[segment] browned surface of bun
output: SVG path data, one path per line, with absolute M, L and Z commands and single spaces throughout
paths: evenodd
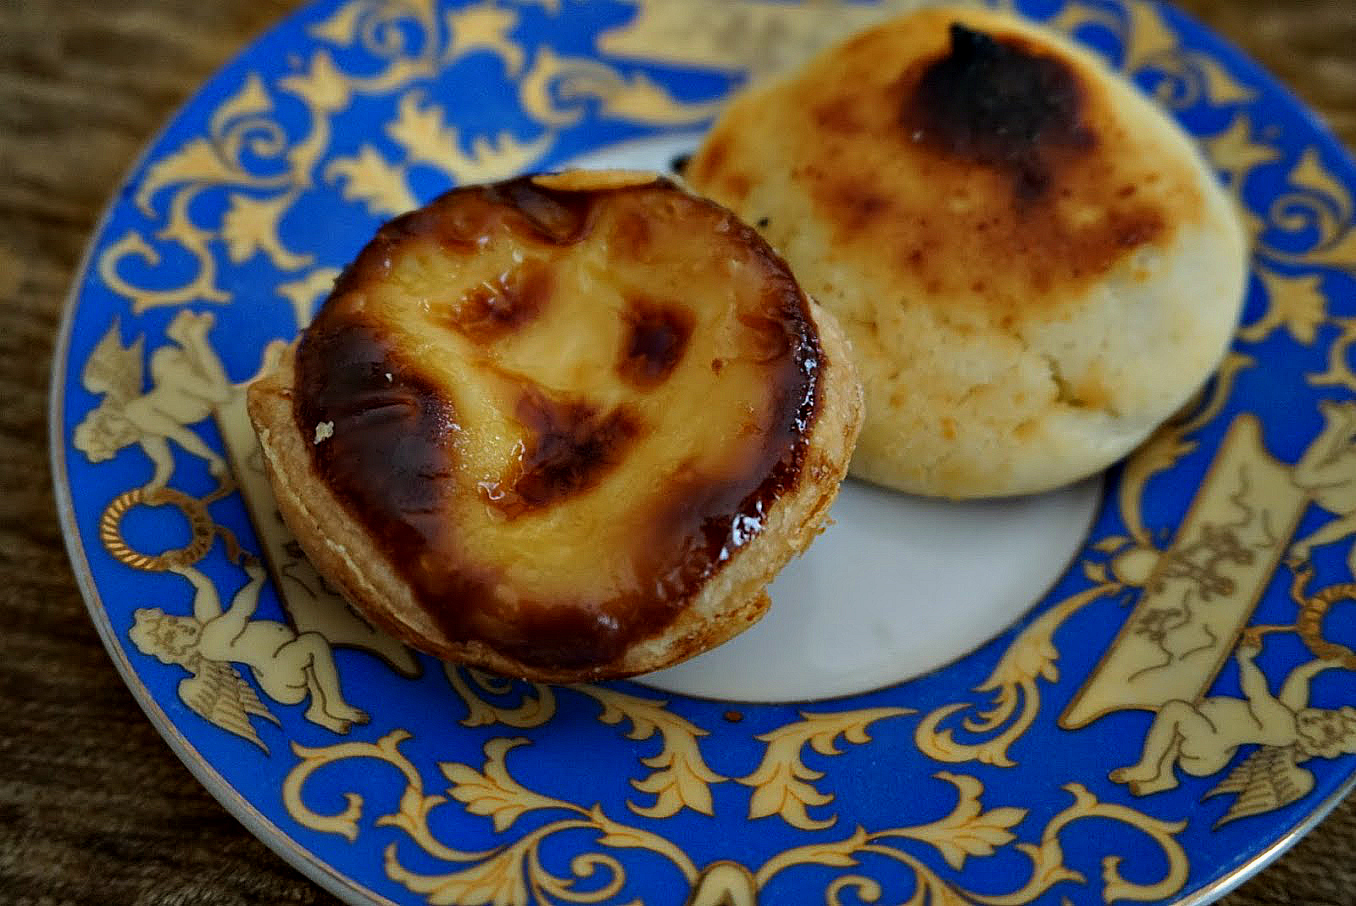
M 1246 282 L 1246 242 L 1231 203 L 1184 132 L 1102 62 L 1061 36 L 1006 13 L 957 6 L 927 9 L 875 26 L 821 55 L 793 74 L 750 89 L 732 101 L 684 172 L 694 187 L 754 223 L 788 261 L 805 289 L 834 314 L 853 345 L 866 393 L 867 417 L 852 468 L 855 475 L 908 491 L 954 498 L 1039 492 L 1085 477 L 1121 457 L 1188 399 L 1218 363 L 1236 324 Z
M 252 386 L 248 401 L 281 512 L 316 567 L 372 620 L 407 643 L 446 659 L 543 681 L 589 680 L 647 672 L 693 656 L 749 627 L 769 605 L 764 586 L 819 532 L 850 458 L 862 402 L 844 339 L 760 238 L 725 211 L 650 174 L 559 174 L 458 190 L 384 227 L 345 274 L 311 327 L 273 374 Z

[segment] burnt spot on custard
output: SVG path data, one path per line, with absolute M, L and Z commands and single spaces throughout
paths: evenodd
M 451 540 L 445 496 L 457 465 L 450 453 L 452 436 L 458 429 L 455 410 L 445 393 L 402 359 L 382 328 L 341 304 L 331 306 L 306 333 L 297 351 L 294 410 L 299 429 L 306 438 L 317 436 L 316 425 L 331 425 L 330 435 L 309 445 L 312 463 L 324 482 L 390 551 L 437 550 Z M 416 563 L 406 565 L 422 573 Z
M 552 293 L 553 279 L 550 270 L 539 262 L 529 261 L 471 289 L 452 305 L 444 321 L 474 342 L 484 344 L 498 340 L 523 328 L 541 315 Z
M 670 504 L 660 523 L 671 526 L 670 535 L 681 540 L 682 552 L 674 567 L 661 575 L 664 592 L 680 599 L 684 591 L 697 587 L 730 560 L 737 551 L 760 534 L 776 500 L 794 490 L 804 477 L 809 436 L 820 410 L 823 355 L 801 291 L 788 271 L 770 276 L 765 283 L 763 317 L 740 319 L 746 330 L 746 342 L 761 355 L 779 351 L 775 358 L 762 360 L 764 364 L 775 364 L 779 376 L 771 407 L 771 420 L 750 434 L 761 437 L 756 469 L 767 477 L 749 493 L 739 482 L 677 477 Z M 766 260 L 780 261 L 770 249 L 764 246 Z
M 622 348 L 616 368 L 618 374 L 626 383 L 639 390 L 650 390 L 667 380 L 685 354 L 695 323 L 695 317 L 689 309 L 680 305 L 660 303 L 644 297 L 637 296 L 629 299 L 622 315 L 624 327 Z
M 543 508 L 593 487 L 622 462 L 631 446 L 643 434 L 643 426 L 637 417 L 624 406 L 605 411 L 587 401 L 559 398 L 534 388 L 525 390 L 519 396 L 514 415 L 526 433 L 522 448 L 504 480 L 480 484 L 481 494 L 486 503 L 511 519 Z
M 1066 63 L 1012 37 L 997 38 L 954 22 L 950 27 L 950 49 L 946 55 L 925 64 L 903 106 L 901 124 L 912 140 L 954 157 L 1008 172 L 1017 199 L 1031 199 L 1046 193 L 1052 184 L 1052 170 L 1061 156 L 1086 152 L 1096 146 L 1095 136 L 1083 119 L 1084 89 L 1079 79 Z
M 822 354 L 807 302 L 786 266 L 760 237 L 714 204 L 688 195 L 666 180 L 606 189 L 545 189 L 526 178 L 490 186 L 457 189 L 386 225 L 349 266 L 297 346 L 293 410 L 298 429 L 308 441 L 322 422 L 331 426 L 322 442 L 306 445 L 316 473 L 410 589 L 421 608 L 450 640 L 482 643 L 517 661 L 555 670 L 580 670 L 614 661 L 631 646 L 666 629 L 739 549 L 759 534 L 776 499 L 798 487 L 819 404 Z M 666 230 L 705 230 L 743 259 L 760 286 L 736 319 L 740 359 L 758 364 L 757 390 L 749 418 L 754 430 L 715 475 L 681 467 L 657 478 L 665 492 L 625 518 L 637 520 L 633 549 L 605 552 L 632 565 L 628 584 L 553 601 L 524 597 L 500 562 L 475 557 L 466 542 L 467 499 L 502 521 L 533 520 L 598 489 L 654 431 L 629 405 L 601 402 L 536 385 L 528 377 L 507 397 L 510 419 L 522 428 L 518 445 L 502 475 L 468 475 L 457 409 L 457 388 L 412 354 L 383 319 L 384 295 L 371 291 L 389 275 L 408 244 L 467 259 L 487 242 L 520 241 L 534 247 L 526 263 L 457 298 L 430 301 L 432 320 L 450 325 L 478 345 L 536 329 L 545 306 L 564 305 L 551 263 L 591 237 L 604 211 L 616 222 L 650 211 L 646 247 L 663 252 Z M 634 393 L 658 392 L 690 349 L 702 300 L 657 300 L 632 291 L 622 323 L 621 345 L 596 352 Z M 473 526 L 478 533 L 493 532 L 494 518 Z M 738 372 L 722 363 L 720 381 Z M 622 244 L 612 254 L 633 255 L 634 249 Z

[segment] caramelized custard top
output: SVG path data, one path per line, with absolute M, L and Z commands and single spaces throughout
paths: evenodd
M 607 662 L 634 643 L 663 629 L 741 546 L 757 535 L 771 506 L 800 479 L 809 432 L 818 410 L 821 352 L 805 298 L 785 266 L 757 235 L 714 204 L 694 198 L 663 179 L 564 174 L 456 190 L 386 225 L 346 271 L 297 348 L 294 413 L 302 436 L 321 438 L 309 447 L 316 472 L 414 590 L 417 600 L 452 640 L 479 640 L 523 662 L 573 669 Z

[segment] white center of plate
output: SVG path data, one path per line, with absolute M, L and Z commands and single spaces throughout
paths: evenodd
M 769 588 L 773 606 L 758 624 L 726 644 L 675 667 L 638 678 L 644 684 L 669 691 L 717 699 L 767 702 L 829 698 L 881 688 L 936 669 L 969 653 L 1013 623 L 1055 583 L 1083 542 L 1100 500 L 1100 481 L 1087 482 L 1050 494 L 1010 500 L 958 503 L 916 498 L 849 479 L 830 512 L 834 522 L 801 557 L 786 566 Z
M 1100 481 L 1094 480 L 1045 495 L 995 501 L 956 503 L 919 498 L 848 480 L 830 512 L 833 522 L 804 555 L 787 566 L 769 588 L 773 606 L 759 623 L 730 642 L 678 666 L 637 678 L 639 682 L 667 691 L 723 700 L 770 702 L 820 699 L 865 692 L 926 673 L 966 655 L 1008 627 L 1055 583 L 1082 544 L 1100 501 Z M 574 159 L 570 166 L 667 170 L 674 157 L 692 150 L 699 138 L 687 135 L 630 143 Z

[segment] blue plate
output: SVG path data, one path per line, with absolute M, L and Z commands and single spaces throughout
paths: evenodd
M 1231 356 L 1195 405 L 1107 477 L 1097 514 L 1071 565 L 1015 626 L 947 667 L 882 689 L 790 704 L 724 701 L 660 691 L 643 681 L 560 688 L 500 680 L 415 656 L 369 629 L 310 569 L 272 511 L 240 390 L 308 319 L 334 277 L 382 221 L 451 185 L 550 167 L 613 148 L 682 146 L 751 71 L 826 35 L 813 3 L 434 2 L 324 1 L 281 23 L 208 83 L 156 141 L 107 211 L 67 311 L 53 378 L 52 447 L 66 537 L 91 613 L 117 666 L 155 724 L 199 779 L 255 833 L 317 882 L 352 902 L 484 904 L 537 903 L 1203 903 L 1272 859 L 1351 789 L 1356 768 L 1356 367 L 1356 171 L 1332 137 L 1254 64 L 1173 9 L 1153 3 L 1035 0 L 1019 8 L 1103 52 L 1196 135 L 1247 215 L 1255 247 L 1249 300 Z M 877 11 L 851 3 L 832 17 L 844 29 Z

